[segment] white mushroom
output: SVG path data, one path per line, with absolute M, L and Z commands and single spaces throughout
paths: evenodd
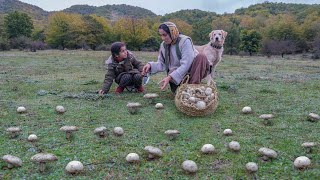
M 299 169 L 303 169 L 309 167 L 311 165 L 311 161 L 308 157 L 304 156 L 299 156 L 301 157 L 297 157 L 294 162 L 294 167 Z
M 162 103 L 157 103 L 155 106 L 156 109 L 163 109 L 164 107 Z
M 252 162 L 248 162 L 245 166 L 247 171 L 250 173 L 253 173 L 257 171 L 258 169 L 258 165 L 256 163 Z
M 74 126 L 64 126 L 60 128 L 60 131 L 64 131 L 66 134 L 66 139 L 68 139 L 69 140 L 71 135 L 73 131 L 78 131 L 78 127 Z
M 31 157 L 31 161 L 38 163 L 39 163 L 39 168 L 40 172 L 44 172 L 45 168 L 45 164 L 48 162 L 55 161 L 58 159 L 54 154 L 48 153 L 39 153 Z
M 203 101 L 199 101 L 196 103 L 196 107 L 201 110 L 205 109 L 206 107 L 206 103 Z
M 235 141 L 231 141 L 228 146 L 230 150 L 231 149 L 233 151 L 239 151 L 240 150 L 240 146 L 239 142 Z
M 183 170 L 184 170 L 189 173 L 194 173 L 198 171 L 198 169 L 197 165 L 194 161 L 188 160 L 187 160 L 183 162 L 182 165 Z
M 17 137 L 21 131 L 22 130 L 18 127 L 10 127 L 5 130 L 10 133 L 12 138 Z
M 273 150 L 269 148 L 263 147 L 258 150 L 258 151 L 262 156 L 263 154 L 263 160 L 273 159 L 277 158 L 277 154 L 276 151 Z
M 126 161 L 130 163 L 135 163 L 140 161 L 139 156 L 138 154 L 134 153 L 129 153 L 126 157 Z
M 213 153 L 215 151 L 215 147 L 211 144 L 206 144 L 202 146 L 201 151 L 202 153 L 207 154 Z
M 230 129 L 225 129 L 223 132 L 223 134 L 227 136 L 232 135 L 232 130 Z
M 66 171 L 71 174 L 76 174 L 81 173 L 84 169 L 84 168 L 83 164 L 79 161 L 72 161 L 70 162 L 69 162 L 65 168 Z
M 180 133 L 178 130 L 168 130 L 166 131 L 165 132 L 165 133 L 171 140 L 178 136 Z
M 143 96 L 144 98 L 149 100 L 151 104 L 152 102 L 154 105 L 155 101 L 155 97 L 156 99 L 159 95 L 155 93 L 150 93 L 146 94 Z
M 307 149 L 307 153 L 311 153 L 312 151 L 312 147 L 316 146 L 316 143 L 312 142 L 306 142 L 301 145 L 301 146 Z
M 266 125 L 270 125 L 271 123 L 270 119 L 271 119 L 275 116 L 272 114 L 263 114 L 258 117 L 264 120 L 264 124 Z
M 308 119 L 313 122 L 319 121 L 320 120 L 320 116 L 319 115 L 314 113 L 310 113 L 308 116 Z
M 140 103 L 136 103 L 132 102 L 134 103 L 128 103 L 127 106 L 128 110 L 130 114 L 134 114 L 138 112 L 138 110 L 141 106 L 141 104 Z
M 20 167 L 22 166 L 22 162 L 21 159 L 15 156 L 9 155 L 5 155 L 1 158 L 7 163 L 8 168 L 10 169 L 14 167 Z
M 66 111 L 64 107 L 60 105 L 58 105 L 58 107 L 57 105 L 55 109 L 57 113 L 62 114 Z
M 147 146 L 143 149 L 148 153 L 148 158 L 151 159 L 162 157 L 162 153 L 163 154 L 161 150 L 158 148 L 151 146 Z
M 243 107 L 242 111 L 245 115 L 246 114 L 252 113 L 252 111 L 251 107 L 247 106 L 245 106 L 246 107 Z
M 103 126 L 102 126 L 100 127 L 99 127 L 94 130 L 94 134 L 95 134 L 101 138 L 105 137 L 106 135 L 107 137 L 107 128 Z
M 27 111 L 25 107 L 21 106 L 17 108 L 17 112 L 20 113 L 25 113 Z
M 122 127 L 115 127 L 113 131 L 116 136 L 122 136 L 124 133 L 124 131 Z
M 212 94 L 212 88 L 209 88 L 209 87 L 205 89 L 205 95 L 208 96 Z
M 29 142 L 33 142 L 37 141 L 38 137 L 34 134 L 30 134 L 32 135 L 29 135 L 27 139 L 28 139 Z

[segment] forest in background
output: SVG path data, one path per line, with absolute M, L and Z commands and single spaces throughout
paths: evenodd
M 320 5 L 274 3 L 266 2 L 238 9 L 233 13 L 218 14 L 199 10 L 183 10 L 161 16 L 155 14 L 151 11 L 143 8 L 126 5 L 107 5 L 98 7 L 85 5 L 76 5 L 61 11 L 47 12 L 38 7 L 15 0 L 0 0 L 0 50 L 21 49 L 28 49 L 32 51 L 44 49 L 72 49 L 95 50 L 109 50 L 111 42 L 118 41 L 124 41 L 130 50 L 157 51 L 161 40 L 158 34 L 158 27 L 161 22 L 168 21 L 174 22 L 182 33 L 191 37 L 196 45 L 202 45 L 209 42 L 209 33 L 215 29 L 222 29 L 228 32 L 225 44 L 225 53 L 232 55 L 238 54 L 245 55 L 263 54 L 268 56 L 301 53 L 307 52 L 312 54 L 312 58 L 316 59 L 320 58 Z

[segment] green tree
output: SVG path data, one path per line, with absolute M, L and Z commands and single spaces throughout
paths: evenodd
M 6 16 L 5 17 L 4 25 L 9 38 L 16 38 L 20 36 L 31 37 L 31 35 L 33 27 L 33 23 L 31 19 L 27 14 L 16 11 L 15 11 L 11 13 L 10 13 Z
M 202 19 L 194 23 L 193 28 L 192 34 L 192 38 L 194 42 L 194 44 L 202 45 L 208 43 L 209 41 L 209 33 L 212 31 L 211 22 L 212 21 L 211 18 L 205 18 L 207 19 Z
M 258 52 L 261 45 L 260 46 L 262 38 L 260 34 L 257 31 L 253 30 L 242 30 L 240 34 L 241 43 L 240 46 L 240 50 L 242 50 L 246 52 L 250 52 L 249 53 L 251 57 L 252 53 Z

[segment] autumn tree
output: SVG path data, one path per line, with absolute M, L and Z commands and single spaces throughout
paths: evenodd
M 184 21 L 179 19 L 172 19 L 168 20 L 176 24 L 177 27 L 179 31 L 180 32 L 185 35 L 190 36 L 192 35 L 192 32 L 193 30 L 191 25 Z
M 245 51 L 243 52 L 248 52 L 250 55 L 251 57 L 252 53 L 254 53 L 259 51 L 260 45 L 262 38 L 260 34 L 257 31 L 253 30 L 242 30 L 240 34 L 241 43 L 240 46 L 240 50 Z
M 193 24 L 193 28 L 192 37 L 194 44 L 200 45 L 207 44 L 209 41 L 209 34 L 212 30 L 211 23 L 212 19 L 210 18 L 203 18 L 205 19 L 201 19 Z
M 113 29 L 115 34 L 119 35 L 120 40 L 126 42 L 127 45 L 129 49 L 136 50 L 140 50 L 142 46 L 144 41 L 145 41 L 149 38 L 150 34 L 150 29 L 149 31 L 148 25 L 146 21 L 142 19 L 126 18 L 120 18 L 115 24 Z

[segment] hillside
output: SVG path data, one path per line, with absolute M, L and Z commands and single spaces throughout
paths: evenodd
M 170 19 L 180 19 L 190 24 L 193 24 L 201 19 L 209 17 L 213 17 L 218 15 L 217 14 L 213 12 L 209 12 L 196 9 L 192 9 L 194 10 L 181 10 L 173 13 L 167 14 L 165 14 L 161 19 L 161 21 L 166 21 Z
M 66 12 L 84 14 L 95 14 L 99 16 L 105 17 L 109 19 L 114 20 L 118 19 L 120 17 L 126 17 L 143 18 L 148 17 L 152 18 L 157 16 L 156 14 L 149 10 L 142 8 L 139 7 L 122 4 L 120 5 L 107 5 L 98 7 L 86 5 L 75 5 L 62 11 Z

